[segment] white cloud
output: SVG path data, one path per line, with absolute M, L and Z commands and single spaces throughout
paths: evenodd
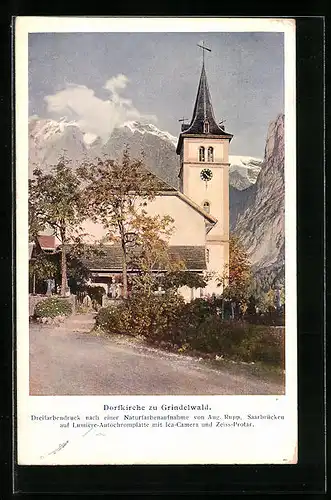
M 118 127 L 131 120 L 156 122 L 157 118 L 153 115 L 143 114 L 134 107 L 131 100 L 120 96 L 119 93 L 127 87 L 129 80 L 125 75 L 121 74 L 111 78 L 105 83 L 104 87 L 110 94 L 109 99 L 104 100 L 96 96 L 94 90 L 82 85 L 68 84 L 66 88 L 57 92 L 53 95 L 49 95 L 45 97 L 48 111 L 54 113 L 64 116 L 68 119 L 75 119 L 80 128 L 87 134 L 91 134 L 99 136 L 105 142 L 111 134 L 116 126 Z
M 126 88 L 128 83 L 129 83 L 129 79 L 123 74 L 118 74 L 118 75 L 109 79 L 106 83 L 104 87 L 106 89 L 113 93 L 118 89 L 119 90 L 124 89 Z

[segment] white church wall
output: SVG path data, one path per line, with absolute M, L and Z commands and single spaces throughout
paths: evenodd
M 207 271 L 211 272 L 215 272 L 221 275 L 223 271 L 225 263 L 225 258 L 224 245 L 221 243 L 216 243 L 212 244 L 206 244 L 206 251 L 208 252 L 207 265 Z
M 220 243 L 216 244 L 207 244 L 206 249 L 208 253 L 207 266 L 207 271 L 216 271 L 220 273 L 221 273 L 224 266 L 224 246 Z
M 191 301 L 192 299 L 192 295 L 191 290 L 189 287 L 185 286 L 178 288 L 178 291 L 180 294 L 184 299 L 186 303 Z
M 84 241 L 87 243 L 93 244 L 95 241 L 99 241 L 100 240 L 106 235 L 106 231 L 104 227 L 100 224 L 99 223 L 95 223 L 91 220 L 90 219 L 86 221 L 85 221 L 83 225 L 83 231 L 86 235 L 85 234 Z
M 209 281 L 207 286 L 204 290 L 204 295 L 211 295 L 213 294 L 220 295 L 222 291 L 222 288 L 218 286 L 218 277 L 220 279 L 226 269 L 225 265 L 228 261 L 228 244 L 229 243 L 225 242 L 213 243 L 207 243 L 206 250 L 208 254 L 207 263 L 207 272 L 211 272 L 216 273 L 214 277 Z
M 167 215 L 171 216 L 174 220 L 174 231 L 169 240 L 169 245 L 183 245 L 196 246 L 205 244 L 205 224 L 204 219 L 200 214 L 184 201 L 173 195 L 156 196 L 157 197 L 144 208 L 149 215 L 158 215 L 162 216 Z M 94 223 L 89 219 L 84 225 L 84 231 L 90 235 L 85 240 L 91 243 L 102 238 L 106 235 L 106 231 L 102 225 Z
M 169 243 L 171 245 L 187 245 L 191 246 L 205 245 L 205 224 L 204 219 L 200 214 L 184 201 L 176 196 L 163 195 L 165 196 L 157 196 L 156 199 L 149 203 L 145 210 L 151 215 L 170 215 L 174 220 L 174 231 L 170 238 Z
M 219 285 L 218 287 L 218 281 L 215 279 L 211 279 L 204 291 L 204 295 L 207 296 L 215 295 L 219 295 L 222 293 L 222 289 Z

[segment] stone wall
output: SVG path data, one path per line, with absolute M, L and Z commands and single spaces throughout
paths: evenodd
M 35 307 L 37 303 L 45 299 L 49 297 L 45 295 L 35 295 L 29 294 L 29 317 L 33 316 Z M 74 313 L 76 309 L 76 296 L 74 295 L 70 295 L 69 297 L 65 297 L 64 299 L 69 301 L 72 305 L 73 314 Z M 61 296 L 54 295 L 51 297 L 59 297 Z

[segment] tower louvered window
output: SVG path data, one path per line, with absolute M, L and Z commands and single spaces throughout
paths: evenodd
M 205 160 L 205 149 L 202 145 L 199 149 L 199 161 L 204 162 Z
M 208 162 L 213 162 L 214 160 L 214 149 L 213 147 L 209 147 L 208 150 Z

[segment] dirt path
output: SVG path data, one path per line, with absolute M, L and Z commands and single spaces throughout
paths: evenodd
M 119 344 L 107 338 L 88 334 L 94 324 L 94 315 L 75 315 L 58 327 L 48 325 L 30 324 L 30 395 L 37 395 L 208 395 L 282 394 L 283 389 L 280 385 L 245 375 L 213 369 L 195 359 L 166 353 L 155 349 L 146 349 L 132 344 Z

